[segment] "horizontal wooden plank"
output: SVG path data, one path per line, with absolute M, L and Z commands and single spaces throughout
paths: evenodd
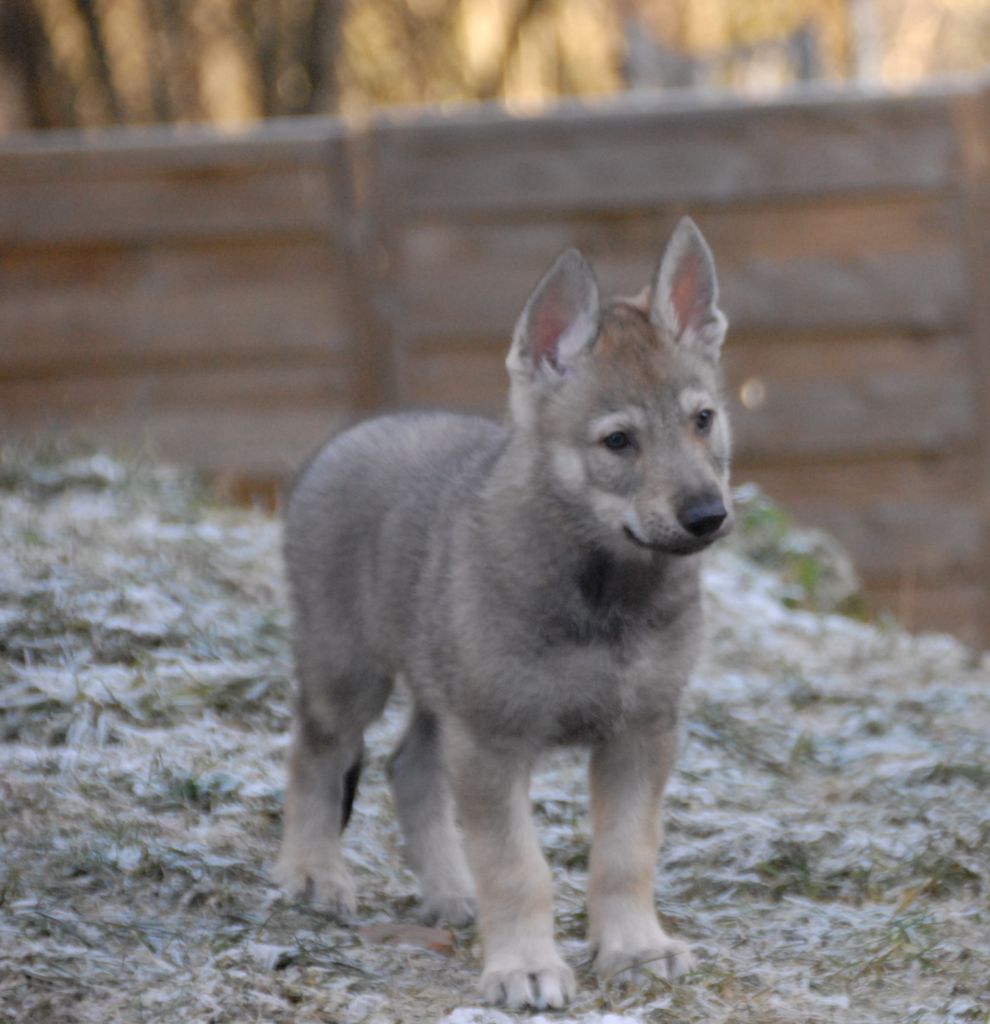
M 715 253 L 724 304 L 733 332 L 883 328 L 930 330 L 956 326 L 968 315 L 965 264 L 958 242 L 959 214 L 952 200 L 915 198 L 880 202 L 855 200 L 710 209 L 697 218 Z M 668 210 L 648 216 L 603 218 L 590 214 L 569 219 L 512 221 L 501 224 L 450 222 L 414 226 L 402 234 L 397 273 L 403 337 L 413 342 L 420 337 L 508 336 L 527 296 L 560 251 L 574 244 L 586 254 L 599 276 L 604 294 L 634 294 L 648 281 L 676 218 Z
M 0 413 L 0 427 L 17 431 L 21 424 L 55 425 L 64 417 L 65 426 L 74 426 L 88 415 L 98 419 L 122 417 L 137 423 L 153 409 L 173 408 L 185 412 L 197 407 L 250 409 L 267 407 L 346 406 L 356 370 L 346 362 L 327 360 L 325 366 L 289 365 L 278 367 L 241 366 L 231 363 L 173 372 L 79 374 L 61 377 L 16 379 L 5 383 Z
M 506 408 L 508 381 L 505 365 L 506 348 L 494 344 L 469 348 L 429 349 L 401 352 L 398 373 L 399 400 L 402 405 L 417 408 L 445 408 L 493 416 L 499 416 Z
M 342 120 L 324 117 L 275 118 L 240 126 L 218 126 L 202 124 L 180 124 L 113 127 L 86 130 L 64 129 L 8 134 L 0 137 L 0 182 L 35 182 L 81 176 L 111 178 L 169 171 L 200 173 L 249 167 L 297 166 L 301 163 L 320 164 L 353 133 Z
M 176 170 L 151 169 L 146 173 L 65 175 L 38 181 L 0 181 L 0 246 L 154 242 L 178 238 L 243 237 L 262 233 L 318 235 L 339 230 L 341 204 L 332 173 L 334 161 L 342 158 L 327 148 L 324 161 L 269 166 L 264 163 Z
M 923 341 L 894 337 L 855 341 L 784 341 L 741 347 L 733 354 L 730 369 L 733 426 L 739 458 L 752 460 L 787 457 L 845 458 L 884 453 L 940 453 L 948 447 L 974 445 L 976 432 L 975 383 L 968 366 L 966 344 L 959 338 L 939 338 Z M 474 346 L 431 345 L 407 350 L 400 356 L 400 399 L 415 406 L 449 406 L 492 414 L 504 409 L 507 381 L 504 363 L 507 345 L 492 343 Z M 758 408 L 746 409 L 739 400 L 740 389 L 757 381 L 764 399 Z
M 311 366 L 264 369 L 232 366 L 166 374 L 85 376 L 8 382 L 0 393 L 0 430 L 9 438 L 49 432 L 80 434 L 97 442 L 119 446 L 146 446 L 153 454 L 205 470 L 238 472 L 257 477 L 268 473 L 282 477 L 324 438 L 354 418 L 349 396 L 353 389 L 353 369 L 344 365 L 315 368 Z
M 956 152 L 950 115 L 951 92 L 903 97 L 890 96 L 856 97 L 844 92 L 820 91 L 787 101 L 755 104 L 708 96 L 690 100 L 629 100 L 593 108 L 566 106 L 536 117 L 517 117 L 491 110 L 446 118 L 394 116 L 377 130 L 376 140 L 385 196 L 395 216 L 488 215 L 527 211 L 619 210 L 665 204 L 684 204 L 799 195 L 944 188 L 955 172 Z
M 754 483 L 775 501 L 788 508 L 813 496 L 818 503 L 848 505 L 854 509 L 880 501 L 944 500 L 973 499 L 979 492 L 980 485 L 978 449 L 974 446 L 971 451 L 958 451 L 953 447 L 943 454 L 924 456 L 897 453 L 855 460 L 840 452 L 833 461 L 803 458 L 780 460 L 770 456 L 763 460 L 747 459 L 737 453 L 733 461 L 733 478 L 738 484 Z
M 987 610 L 990 599 L 990 588 L 971 579 L 949 580 L 933 584 L 924 584 L 906 578 L 899 583 L 887 586 L 876 585 L 867 587 L 867 597 L 872 610 L 890 612 L 908 629 L 945 632 L 950 633 L 977 649 L 985 648 L 990 627 Z
M 263 358 L 275 364 L 306 352 L 315 357 L 345 349 L 351 342 L 341 267 L 330 247 L 322 242 L 275 243 L 268 239 L 234 244 L 194 244 L 0 252 L 0 379 L 20 374 L 90 372 L 101 367 L 126 365 L 147 369 L 182 359 L 204 361 L 236 355 Z
M 895 329 L 876 333 L 768 335 L 732 335 L 723 349 L 723 363 L 730 385 L 739 386 L 751 376 L 770 378 L 786 384 L 810 377 L 853 377 L 863 374 L 897 374 L 906 370 L 926 374 L 942 374 L 956 370 L 969 371 L 971 354 L 967 337 L 956 333 L 928 335 L 899 332 Z
M 974 444 L 977 430 L 976 391 L 964 339 L 951 337 L 922 340 L 894 337 L 863 340 L 784 340 L 739 347 L 726 357 L 732 388 L 732 419 L 738 454 L 743 458 L 794 456 L 827 457 L 841 454 L 848 458 L 887 451 L 937 454 L 950 447 Z M 748 397 L 753 407 L 748 409 L 742 402 Z

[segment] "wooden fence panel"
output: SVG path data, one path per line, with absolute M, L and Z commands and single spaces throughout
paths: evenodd
M 322 436 L 352 421 L 363 386 L 353 303 L 350 182 L 344 131 L 328 122 L 302 129 L 277 124 L 248 139 L 224 139 L 213 133 L 110 133 L 101 145 L 73 144 L 58 132 L 34 145 L 0 147 L 0 428 L 7 433 L 66 428 L 116 444 L 147 445 L 167 458 L 191 462 L 206 470 L 263 479 L 286 478 L 303 453 Z
M 363 414 L 383 408 L 439 405 L 499 415 L 506 404 L 505 356 L 512 325 L 533 285 L 565 246 L 576 245 L 591 259 L 606 295 L 634 293 L 652 273 L 661 243 L 683 212 L 695 216 L 715 250 L 731 331 L 726 360 L 738 448 L 736 480 L 755 479 L 807 521 L 832 529 L 851 549 L 876 600 L 917 624 L 947 626 L 973 641 L 990 639 L 990 308 L 984 283 L 990 262 L 990 105 L 981 89 L 964 85 L 915 95 L 810 94 L 764 105 L 709 99 L 626 101 L 521 118 L 490 108 L 453 115 L 388 115 L 359 130 L 319 118 L 275 123 L 234 138 L 203 130 L 112 133 L 83 142 L 61 133 L 0 144 L 0 430 L 11 433 L 71 427 L 116 442 L 151 440 L 159 452 L 235 480 L 283 479 L 314 443 Z

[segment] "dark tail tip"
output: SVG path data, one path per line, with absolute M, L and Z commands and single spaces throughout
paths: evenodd
M 346 773 L 343 782 L 342 818 L 341 825 L 341 832 L 346 828 L 350 820 L 363 763 L 363 750 Z

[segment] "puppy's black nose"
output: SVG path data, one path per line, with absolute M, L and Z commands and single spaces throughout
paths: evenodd
M 717 531 L 726 518 L 727 511 L 720 497 L 705 497 L 688 503 L 680 510 L 678 518 L 683 528 L 696 537 L 706 537 Z

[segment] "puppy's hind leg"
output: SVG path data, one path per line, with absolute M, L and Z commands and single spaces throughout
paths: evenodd
M 416 707 L 406 733 L 390 759 L 388 769 L 398 816 L 405 837 L 407 857 L 420 882 L 422 895 L 421 919 L 429 923 L 440 921 L 456 926 L 468 923 L 475 917 L 476 907 L 473 882 L 463 853 L 460 834 L 455 822 L 453 800 L 442 761 L 438 720 L 425 709 Z
M 390 690 L 390 681 L 383 677 L 334 677 L 317 680 L 300 664 L 300 688 L 295 717 L 285 804 L 283 842 L 273 873 L 278 884 L 291 895 L 305 897 L 345 919 L 356 911 L 355 887 L 341 852 L 341 834 L 348 821 L 355 796 L 361 764 L 364 728 L 380 713 Z

